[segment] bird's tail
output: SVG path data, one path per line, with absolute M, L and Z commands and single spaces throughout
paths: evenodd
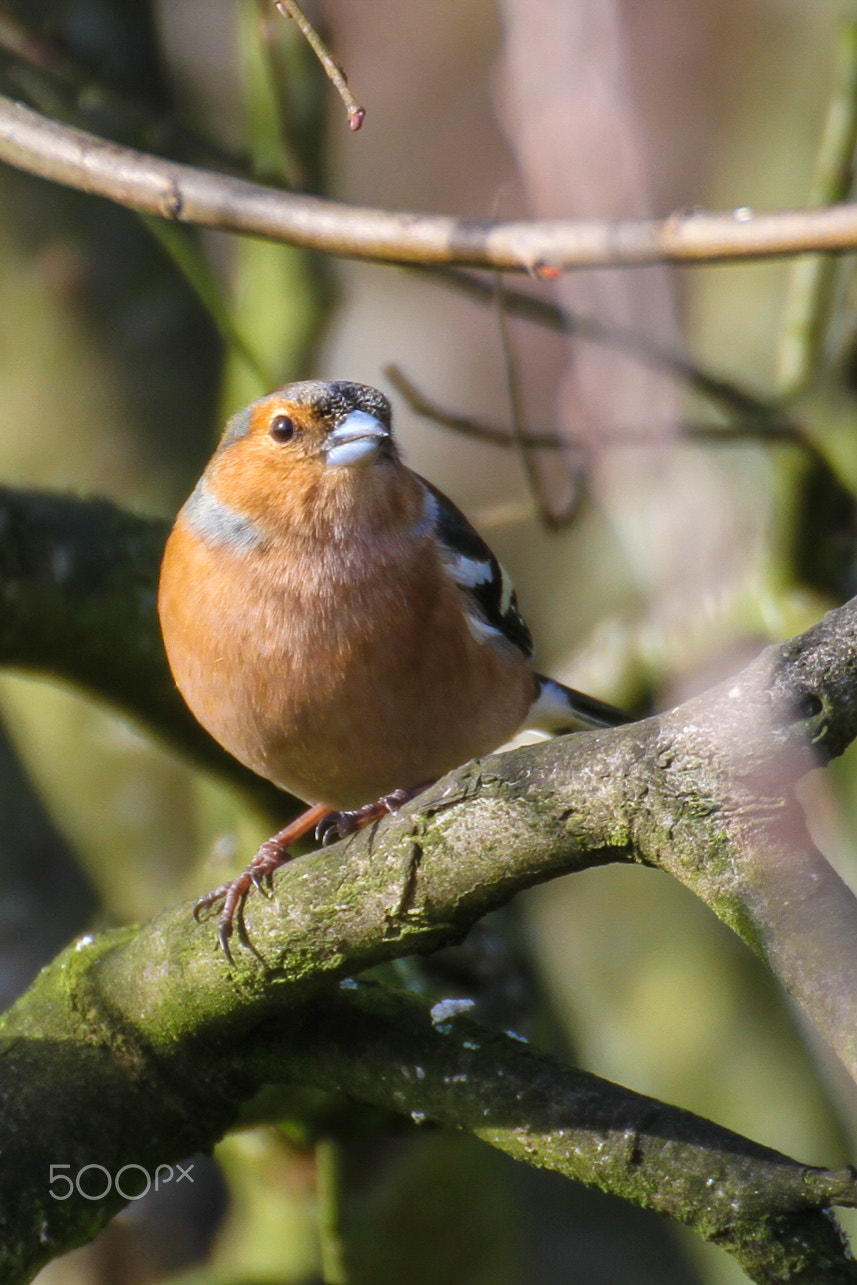
M 535 675 L 536 695 L 522 730 L 536 731 L 548 736 L 554 736 L 599 727 L 615 727 L 632 721 L 629 715 L 615 707 L 541 675 Z

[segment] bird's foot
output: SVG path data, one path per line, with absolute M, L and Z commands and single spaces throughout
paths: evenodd
M 324 847 L 360 830 L 387 815 L 395 812 L 428 787 L 431 782 L 426 782 L 410 789 L 399 788 L 377 800 L 354 810 L 336 811 L 329 812 L 316 824 L 315 837 Z
M 261 845 L 248 866 L 236 877 L 200 898 L 194 906 L 194 918 L 199 921 L 202 915 L 220 905 L 218 920 L 218 935 L 221 947 L 230 963 L 234 962 L 229 943 L 237 923 L 241 938 L 245 937 L 243 929 L 243 907 L 251 888 L 255 887 L 266 896 L 271 888 L 273 873 L 292 858 L 290 847 L 321 822 L 329 813 L 325 805 L 319 804 L 308 809 Z

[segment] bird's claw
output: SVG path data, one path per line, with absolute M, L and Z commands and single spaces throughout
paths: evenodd
M 330 813 L 317 824 L 314 832 L 316 841 L 324 847 L 328 846 L 340 839 L 345 837 L 359 827 L 349 826 L 348 822 L 356 816 L 356 811 L 340 811 Z
M 193 917 L 196 922 L 200 923 L 204 914 L 217 906 L 218 902 L 224 901 L 232 884 L 226 883 L 209 893 L 199 898 L 195 903 L 193 909 Z
M 272 871 L 251 867 L 247 869 L 253 885 L 259 892 L 262 895 L 269 898 L 272 894 Z
M 226 921 L 221 921 L 218 928 L 218 938 L 221 949 L 227 960 L 232 965 L 234 965 L 234 960 L 229 943 L 234 930 L 231 919 Z
M 411 789 L 397 789 L 373 802 L 356 809 L 330 812 L 319 821 L 315 830 L 316 840 L 323 846 L 327 846 L 360 830 L 386 815 L 395 812 L 418 793 L 426 787 L 422 785 Z
M 221 949 L 229 962 L 234 962 L 229 943 L 237 925 L 239 937 L 243 944 L 250 945 L 243 922 L 243 911 L 247 896 L 254 886 L 263 896 L 271 897 L 273 889 L 273 875 L 277 869 L 291 859 L 290 846 L 310 830 L 325 815 L 324 805 L 314 805 L 261 845 L 249 865 L 235 878 L 202 897 L 196 903 L 192 912 L 198 923 L 204 913 L 220 906 L 218 922 L 218 936 Z
M 290 846 L 315 826 L 316 839 L 324 846 L 358 831 L 384 815 L 397 810 L 425 786 L 410 790 L 400 789 L 366 806 L 349 811 L 332 812 L 325 810 L 323 805 L 315 805 L 261 845 L 249 865 L 235 878 L 200 898 L 193 907 L 194 918 L 198 923 L 206 913 L 220 907 L 218 922 L 218 937 L 221 950 L 230 963 L 234 963 L 230 942 L 237 925 L 241 942 L 249 944 L 243 922 L 243 910 L 249 892 L 255 887 L 263 896 L 270 897 L 273 891 L 273 876 L 276 870 L 291 859 Z

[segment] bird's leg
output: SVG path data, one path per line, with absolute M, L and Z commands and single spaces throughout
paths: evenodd
M 222 902 L 219 918 L 219 940 L 225 955 L 233 963 L 228 941 L 233 934 L 236 916 L 240 920 L 246 898 L 253 885 L 261 891 L 271 886 L 272 874 L 292 858 L 290 847 L 320 823 L 330 812 L 325 804 L 317 804 L 302 813 L 261 845 L 251 861 L 241 874 L 199 899 L 194 906 L 194 917 L 198 920 L 203 913 Z
M 292 858 L 289 848 L 313 829 L 317 840 L 326 845 L 362 829 L 384 816 L 394 812 L 433 783 L 426 782 L 408 789 L 398 789 L 371 803 L 354 810 L 330 811 L 325 804 L 318 804 L 308 809 L 262 844 L 247 867 L 236 877 L 200 898 L 194 906 L 194 916 L 198 921 L 202 914 L 222 903 L 218 919 L 218 933 L 221 946 L 228 960 L 234 962 L 229 944 L 237 919 L 241 935 L 243 906 L 249 892 L 253 886 L 263 892 L 270 887 L 273 873 Z
M 386 815 L 397 811 L 408 802 L 434 783 L 429 781 L 408 789 L 400 788 L 373 802 L 353 810 L 337 811 L 329 812 L 318 821 L 315 830 L 315 837 L 324 846 L 334 842 L 360 830 Z

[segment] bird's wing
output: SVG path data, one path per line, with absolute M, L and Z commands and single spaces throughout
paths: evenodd
M 515 590 L 510 578 L 490 548 L 457 507 L 428 481 L 419 478 L 430 498 L 435 527 L 435 535 L 443 564 L 463 595 L 465 614 L 474 633 L 485 640 L 504 638 L 529 659 L 533 653 L 533 641 L 529 628 L 519 612 Z
M 598 727 L 616 727 L 632 721 L 630 716 L 616 707 L 564 685 L 550 678 L 536 674 L 535 678 L 536 686 L 536 696 L 524 724 L 525 729 L 553 736 Z

